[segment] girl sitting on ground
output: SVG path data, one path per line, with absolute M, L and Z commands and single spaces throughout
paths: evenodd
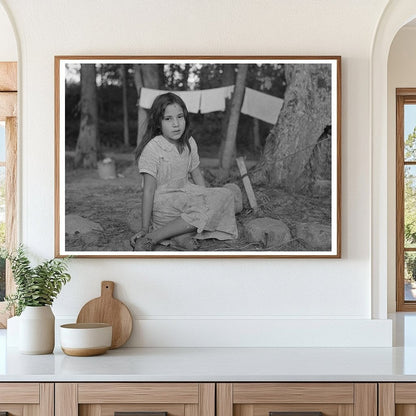
M 140 231 L 133 236 L 130 241 L 134 251 L 152 251 L 157 244 L 173 237 L 176 245 L 183 249 L 198 250 L 197 240 L 211 238 L 220 240 L 235 239 L 238 235 L 234 209 L 234 197 L 232 192 L 225 188 L 206 188 L 204 180 L 199 166 L 200 162 L 196 143 L 190 134 L 189 115 L 185 104 L 179 96 L 169 92 L 157 97 L 151 107 L 146 131 L 143 139 L 136 149 L 136 159 L 143 182 L 142 222 Z M 192 182 L 188 181 L 190 175 Z

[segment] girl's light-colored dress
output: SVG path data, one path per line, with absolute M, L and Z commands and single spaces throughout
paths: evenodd
M 196 238 L 202 239 L 211 238 L 222 240 L 237 238 L 238 234 L 234 208 L 234 197 L 232 192 L 225 188 L 206 188 L 189 182 L 189 173 L 195 169 L 200 163 L 195 139 L 190 138 L 190 151 L 186 146 L 181 154 L 175 145 L 170 143 L 162 136 L 155 136 L 144 148 L 138 163 L 140 174 L 146 173 L 151 175 L 157 180 L 157 187 L 155 192 L 153 208 L 152 225 L 154 229 L 160 228 L 178 217 L 197 228 Z

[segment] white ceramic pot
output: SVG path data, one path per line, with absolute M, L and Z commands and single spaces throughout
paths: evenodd
M 111 346 L 112 338 L 112 326 L 106 323 L 74 323 L 70 324 L 65 324 L 60 326 L 60 338 L 62 350 L 68 355 L 79 356 L 89 356 L 102 354 L 108 350 Z
M 19 321 L 19 351 L 24 354 L 48 354 L 53 352 L 55 339 L 55 318 L 50 306 L 26 306 L 21 315 Z

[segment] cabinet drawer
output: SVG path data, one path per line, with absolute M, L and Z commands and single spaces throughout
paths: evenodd
M 310 384 L 300 383 L 237 383 L 233 385 L 233 394 L 234 402 L 243 404 L 266 403 L 333 403 L 352 404 L 354 400 L 353 384 L 349 383 L 312 383 Z
M 22 416 L 31 415 L 54 416 L 54 405 L 53 384 L 47 383 L 0 383 L 0 415 L 5 414 L 9 416 Z
M 56 416 L 73 416 L 77 415 L 84 416 L 94 415 L 107 416 L 113 416 L 117 413 L 125 413 L 133 415 L 138 412 L 142 416 L 156 416 L 163 414 L 167 416 L 215 416 L 215 383 L 57 383 L 55 387 Z
M 298 416 L 377 416 L 377 385 L 373 383 L 219 383 L 217 387 L 217 416 L 278 416 L 283 415 Z
M 11 403 L 34 404 L 38 404 L 40 400 L 39 383 L 0 383 L 0 403 Z
M 109 384 L 97 383 L 80 383 L 78 386 L 78 402 L 81 403 L 188 403 L 197 404 L 199 401 L 199 387 L 198 383 L 181 384 L 182 383 L 113 383 Z

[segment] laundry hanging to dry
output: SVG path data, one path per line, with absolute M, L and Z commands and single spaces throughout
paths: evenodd
M 199 112 L 203 114 L 216 111 L 225 111 L 226 103 L 226 99 L 230 99 L 235 87 L 231 86 L 201 90 L 185 91 L 175 91 L 173 92 L 182 98 L 190 113 L 197 113 Z M 242 113 L 261 120 L 271 124 L 275 124 L 283 104 L 283 99 L 266 94 L 246 87 L 244 98 L 241 110 Z M 168 91 L 146 88 L 142 88 L 140 96 L 139 105 L 143 108 L 150 109 L 153 102 L 157 96 L 167 92 Z
M 245 93 L 244 98 L 241 110 L 241 113 L 249 115 L 253 117 L 274 125 L 277 121 L 277 119 L 283 104 L 283 99 L 278 98 L 252 89 L 245 87 Z
M 200 111 L 202 114 L 217 111 L 225 111 L 226 105 L 226 99 L 230 99 L 234 90 L 234 86 L 228 86 L 226 87 L 215 88 L 209 89 L 201 90 L 201 100 Z

